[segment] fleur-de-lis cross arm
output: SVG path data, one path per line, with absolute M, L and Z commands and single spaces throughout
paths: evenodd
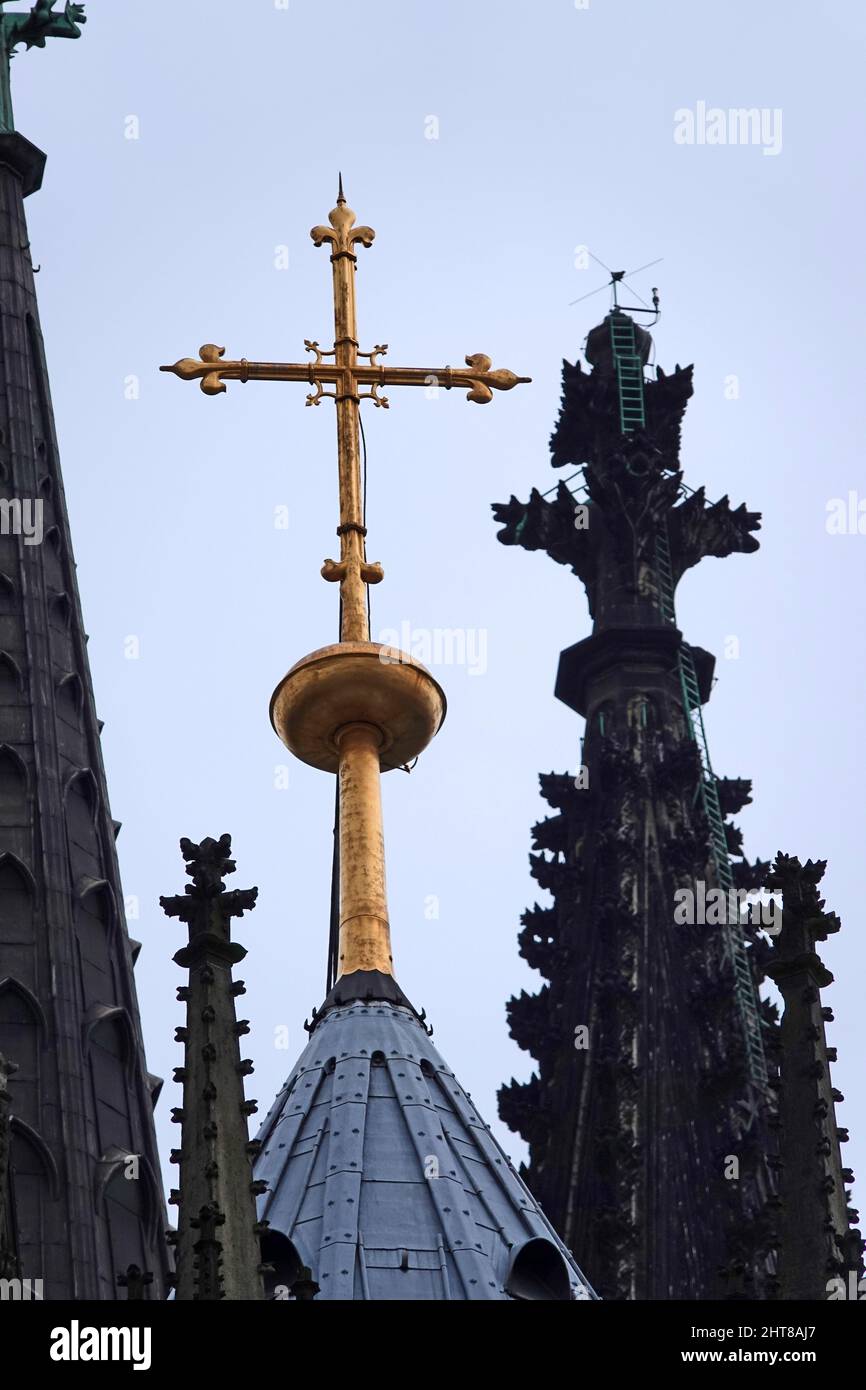
M 317 225 L 310 231 L 314 244 L 331 246 L 334 318 L 333 348 L 322 350 L 318 340 L 304 340 L 311 360 L 300 363 L 256 362 L 246 359 L 226 360 L 224 348 L 212 343 L 202 345 L 198 359 L 188 357 L 160 368 L 185 380 L 199 380 L 202 392 L 213 397 L 226 391 L 226 381 L 294 381 L 308 384 L 307 405 L 317 405 L 327 396 L 335 401 L 337 419 L 341 554 L 339 561 L 327 561 L 322 572 L 326 579 L 339 580 L 342 603 L 341 641 L 369 641 L 369 625 L 366 606 L 365 585 L 381 581 L 382 568 L 366 561 L 360 445 L 359 404 L 369 398 L 378 407 L 390 404 L 381 391 L 389 386 L 422 386 L 435 396 L 437 389 L 465 388 L 469 400 L 479 404 L 490 403 L 494 391 L 507 391 L 532 380 L 504 368 L 493 369 L 490 357 L 482 353 L 468 354 L 462 367 L 400 367 L 381 361 L 387 347 L 378 343 L 371 352 L 362 352 L 358 345 L 355 303 L 356 245 L 371 246 L 376 233 L 369 226 L 357 226 L 355 214 L 347 205 L 340 180 L 337 204 L 329 214 L 329 226 Z

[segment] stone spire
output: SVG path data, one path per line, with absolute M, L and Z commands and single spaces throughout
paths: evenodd
M 165 1221 L 152 1112 L 160 1081 L 147 1072 L 133 973 L 138 944 L 128 937 L 115 841 L 119 826 L 111 817 L 76 577 L 23 200 L 40 187 L 45 155 L 12 127 L 6 86 L 0 133 L 0 463 L 0 1050 L 19 1064 L 9 1086 L 12 1097 L 12 1163 L 22 1277 L 43 1279 L 46 1299 L 111 1299 L 119 1296 L 115 1277 L 132 1263 L 154 1273 L 153 1298 L 164 1297 L 167 1256 L 163 1235 Z M 9 54 L 18 41 L 36 46 L 65 30 L 82 7 L 71 5 L 59 16 L 44 1 L 26 13 L 0 15 L 0 72 L 6 80 Z
M 184 895 L 159 899 L 165 913 L 184 922 L 189 927 L 189 944 L 174 955 L 175 962 L 189 972 L 189 984 L 178 989 L 178 997 L 187 1002 L 187 1025 L 177 1030 L 177 1038 L 184 1043 L 185 1061 L 174 1077 L 183 1083 L 183 1108 L 172 1113 L 181 1126 L 181 1148 L 172 1152 L 172 1161 L 180 1165 L 180 1189 L 171 1196 L 180 1211 L 176 1239 L 178 1300 L 255 1300 L 264 1297 L 255 1196 L 260 1187 L 252 1178 L 250 1163 L 259 1146 L 249 1141 L 247 1120 L 257 1105 L 245 1099 L 243 1078 L 254 1070 L 251 1061 L 240 1058 L 239 1038 L 249 1031 L 247 1020 L 236 1020 L 235 998 L 245 992 L 243 982 L 232 982 L 232 967 L 245 957 L 246 949 L 230 938 L 231 920 L 254 908 L 258 889 L 226 891 L 223 878 L 235 870 L 228 833 L 215 840 L 209 837 L 197 845 L 184 838 L 179 843 L 193 884 L 186 887 Z
M 619 309 L 589 334 L 585 351 L 593 370 L 564 363 L 561 414 L 552 439 L 552 464 L 571 473 L 554 491 L 494 506 L 501 543 L 542 551 L 571 569 L 586 589 L 593 632 L 561 654 L 555 694 L 587 722 L 575 773 L 542 776 L 542 793 L 554 812 L 533 830 L 532 874 L 552 900 L 524 914 L 520 952 L 546 979 L 539 993 L 512 999 L 508 1011 L 512 1035 L 539 1063 L 533 1079 L 502 1088 L 499 1113 L 530 1143 L 529 1185 L 604 1297 L 708 1299 L 731 1291 L 717 1276 L 746 1242 L 745 1293 L 772 1291 L 772 1182 L 765 1160 L 772 1105 L 767 1085 L 766 1034 L 750 937 L 726 904 L 730 891 L 760 881 L 760 869 L 740 861 L 740 833 L 724 819 L 748 798 L 749 783 L 716 778 L 710 761 L 701 712 L 711 693 L 714 658 L 686 641 L 675 620 L 674 593 L 683 574 L 705 557 L 755 551 L 759 515 L 683 487 L 679 463 L 681 420 L 693 387 L 691 367 L 645 381 L 650 335 Z M 711 891 L 727 900 L 722 918 L 700 909 Z M 677 892 L 690 895 L 693 913 L 676 920 Z
M 862 1243 L 859 1231 L 852 1228 L 859 1215 L 849 1204 L 845 1185 L 853 1182 L 853 1171 L 843 1166 L 840 1145 L 849 1135 L 836 1125 L 835 1104 L 844 1098 L 831 1084 L 830 1063 L 836 1060 L 836 1049 L 826 1046 L 825 1023 L 832 1020 L 832 1011 L 821 1004 L 820 990 L 833 982 L 833 976 L 820 960 L 815 946 L 840 929 L 838 916 L 827 911 L 817 888 L 827 867 L 824 861 L 802 863 L 795 857 L 778 854 L 766 886 L 783 896 L 782 926 L 763 971 L 776 982 L 785 1002 L 780 1025 L 779 1126 L 779 1296 L 783 1299 L 826 1299 L 838 1279 L 842 1280 L 843 1297 L 860 1297 L 850 1292 L 851 1275 L 855 1285 L 862 1274 Z

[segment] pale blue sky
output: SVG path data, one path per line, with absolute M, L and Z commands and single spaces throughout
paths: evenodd
M 697 364 L 682 453 L 687 482 L 764 512 L 760 551 L 690 572 L 677 597 L 681 627 L 720 658 L 706 725 L 717 772 L 754 778 L 755 804 L 740 817 L 750 857 L 784 850 L 829 861 L 825 892 L 844 929 L 822 952 L 837 981 L 829 991 L 850 1163 L 866 1153 L 866 1094 L 862 1067 L 863 645 L 865 536 L 826 534 L 827 501 L 866 488 L 863 465 L 861 157 L 864 9 L 858 4 L 605 0 L 427 4 L 189 0 L 166 9 L 91 0 L 84 39 L 15 59 L 17 127 L 49 153 L 44 189 L 27 206 L 93 670 L 126 893 L 140 898 L 138 987 L 151 1069 L 169 1078 L 182 1053 L 173 1040 L 181 931 L 156 905 L 185 882 L 177 838 L 233 833 L 240 887 L 259 885 L 259 908 L 240 926 L 255 1072 L 247 1088 L 264 1113 L 304 1043 L 302 1020 L 323 996 L 334 788 L 329 777 L 293 764 L 287 790 L 274 789 L 275 766 L 289 761 L 268 725 L 268 697 L 286 668 L 336 633 L 336 594 L 317 572 L 337 543 L 332 405 L 306 410 L 301 387 L 236 384 L 218 401 L 155 370 L 213 340 L 236 356 L 300 360 L 304 338 L 331 339 L 330 264 L 307 233 L 332 207 L 340 167 L 350 202 L 378 238 L 360 257 L 358 289 L 361 346 L 388 341 L 393 362 L 435 366 L 481 350 L 534 382 L 482 409 L 458 396 L 394 390 L 390 412 L 367 410 L 369 555 L 387 569 L 373 600 L 374 628 L 462 628 L 486 632 L 487 672 L 435 667 L 450 700 L 444 730 L 412 774 L 384 778 L 390 901 L 399 980 L 434 1024 L 436 1042 L 516 1160 L 523 1148 L 496 1120 L 495 1088 L 532 1065 L 506 1035 L 505 998 L 540 982 L 517 956 L 518 916 L 540 893 L 528 875 L 529 826 L 545 813 L 536 774 L 575 766 L 582 722 L 552 698 L 559 650 L 588 633 L 585 599 L 576 580 L 545 557 L 498 546 L 488 503 L 555 483 L 546 446 L 558 407 L 560 359 L 574 358 L 607 297 L 568 307 L 602 278 L 573 264 L 580 243 L 617 268 L 665 257 L 637 286 L 662 291 L 657 361 Z M 698 104 L 782 110 L 782 151 L 675 143 L 675 111 Z M 177 1140 L 167 1116 L 179 1093 L 169 1079 L 158 1112 L 162 1154 Z M 740 639 L 739 660 L 721 658 L 729 635 Z M 140 660 L 124 658 L 127 636 L 140 638 Z M 140 399 L 125 399 L 127 376 L 140 377 Z M 428 894 L 439 897 L 439 920 L 424 918 Z M 739 399 L 725 399 L 725 377 L 739 377 Z M 288 530 L 273 527 L 277 506 L 289 506 Z M 289 1051 L 273 1046 L 279 1026 L 289 1026 Z M 275 248 L 286 245 L 290 268 L 275 269 Z M 140 139 L 125 139 L 129 115 L 140 120 Z

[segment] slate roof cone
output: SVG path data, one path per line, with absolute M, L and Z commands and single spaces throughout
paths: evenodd
M 262 1250 L 275 1272 L 268 1276 L 270 1296 L 282 1297 L 305 1265 L 313 1270 L 322 1300 L 571 1300 L 596 1296 L 455 1075 L 431 1041 L 428 1030 L 410 1005 L 368 996 L 362 981 L 353 1000 L 351 977 L 345 982 L 344 1003 L 330 1003 L 317 1015 L 310 1038 L 260 1130 L 261 1150 L 254 1173 L 268 1185 L 258 1210 L 268 1224 Z

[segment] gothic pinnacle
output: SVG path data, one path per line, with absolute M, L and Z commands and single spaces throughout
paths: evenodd
M 257 889 L 226 891 L 224 877 L 236 870 L 227 833 L 217 840 L 207 838 L 197 845 L 183 838 L 181 847 L 192 882 L 181 896 L 160 898 L 165 914 L 180 918 L 189 928 L 189 944 L 174 955 L 175 962 L 190 972 L 182 995 L 187 1005 L 186 1025 L 176 1029 L 176 1039 L 185 1045 L 184 1066 L 175 1073 L 183 1085 L 184 1106 L 171 1114 L 181 1125 L 181 1148 L 172 1152 L 172 1161 L 179 1164 L 178 1216 L 177 1253 L 177 1296 L 178 1300 L 259 1299 L 264 1297 L 251 1170 L 243 1076 L 252 1071 L 252 1063 L 240 1058 L 239 1037 L 249 1029 L 246 1021 L 237 1021 L 231 969 L 247 952 L 230 937 L 231 919 L 255 907 Z

